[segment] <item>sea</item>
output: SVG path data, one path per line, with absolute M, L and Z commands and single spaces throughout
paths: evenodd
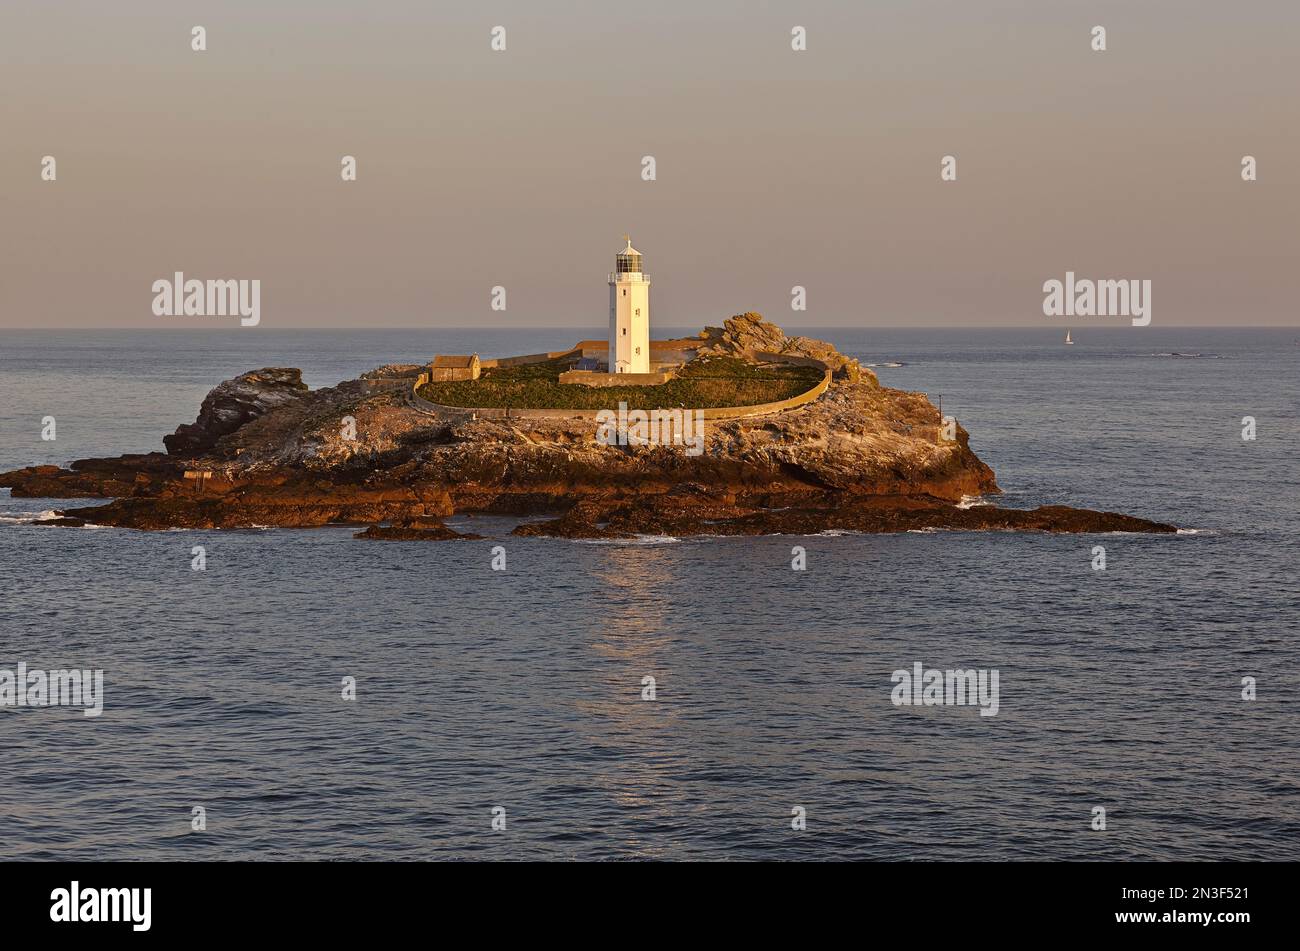
M 1300 329 L 1074 328 L 1072 347 L 1058 329 L 801 329 L 872 366 L 883 385 L 924 392 L 971 433 L 971 448 L 996 471 L 1004 506 L 1066 504 L 1127 513 L 1177 524 L 1178 535 L 1055 535 L 941 531 L 744 538 L 654 537 L 603 543 L 510 536 L 512 518 L 456 516 L 450 523 L 487 539 L 441 543 L 356 541 L 351 528 L 160 532 L 40 526 L 52 511 L 94 501 L 0 498 L 0 670 L 102 669 L 103 714 L 88 718 L 79 707 L 0 706 L 0 859 L 127 860 L 1297 860 L 1300 842 Z M 4 331 L 0 336 L 0 469 L 162 449 L 162 436 L 194 418 L 205 393 L 222 380 L 262 366 L 299 366 L 311 387 L 328 386 L 386 362 L 422 362 L 439 352 L 503 355 L 561 348 L 593 334 L 592 328 L 283 331 L 224 327 L 219 331 Z M 975 705 L 895 704 L 896 673 L 916 666 L 997 672 L 997 714 Z

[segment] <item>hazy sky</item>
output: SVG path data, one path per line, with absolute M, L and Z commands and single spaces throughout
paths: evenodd
M 1153 324 L 1298 324 L 1296 287 L 1300 241 L 1300 4 L 1292 0 L 946 0 L 527 2 L 187 0 L 3 0 L 0 20 L 0 326 L 228 326 L 232 333 L 258 333 L 228 318 L 154 317 L 151 283 L 180 269 L 187 277 L 260 279 L 262 327 L 605 325 L 606 277 L 625 231 L 644 254 L 651 282 L 652 326 L 697 326 L 756 309 L 785 326 L 1064 323 L 1042 315 L 1043 282 L 1072 270 L 1081 277 L 1151 279 Z M 958 181 L 939 181 L 943 155 L 957 156 Z M 791 286 L 807 287 L 808 311 L 791 312 Z M 1257 157 L 1259 181 L 1241 181 L 1241 157 Z M 340 180 L 342 155 L 357 157 L 358 181 Z M 1108 51 L 1091 51 L 1091 27 L 1106 26 Z M 792 26 L 807 27 L 807 52 L 791 51 Z M 190 50 L 192 26 L 207 28 L 207 52 Z M 492 286 L 507 288 L 507 311 L 489 309 Z M 40 180 L 42 156 L 56 157 L 57 181 Z M 489 49 L 494 25 L 506 27 L 506 52 Z M 641 181 L 643 155 L 655 156 L 657 181 Z M 1094 325 L 1124 326 L 1124 318 L 1091 318 Z

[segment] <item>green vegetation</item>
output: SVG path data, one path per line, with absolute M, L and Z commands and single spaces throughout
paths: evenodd
M 779 364 L 754 365 L 733 357 L 706 357 L 688 362 L 675 378 L 662 385 L 595 387 L 557 382 L 560 373 L 573 367 L 572 358 L 513 367 L 485 369 L 478 380 L 429 383 L 418 389 L 419 396 L 432 402 L 450 406 L 492 408 L 583 409 L 616 409 L 620 401 L 637 410 L 678 408 L 698 409 L 759 404 L 789 399 L 815 386 L 824 376 L 820 369 Z

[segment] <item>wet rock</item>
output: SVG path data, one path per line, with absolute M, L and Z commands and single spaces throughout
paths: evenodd
M 949 530 L 970 531 L 1004 530 L 1067 533 L 1103 533 L 1116 532 L 1175 533 L 1174 526 L 1125 515 L 1059 506 L 1045 506 L 1031 510 L 1006 509 L 990 505 L 961 508 L 940 499 L 914 495 L 846 498 L 835 492 L 801 500 L 781 497 L 763 499 L 766 505 L 730 503 L 720 496 L 676 496 L 668 494 L 602 502 L 584 499 L 558 519 L 521 525 L 513 533 L 523 536 L 586 538 L 624 538 L 649 535 L 811 535 L 834 530 L 879 533 Z
M 475 540 L 484 537 L 476 534 L 456 532 L 437 519 L 412 519 L 399 521 L 387 526 L 381 525 L 372 525 L 363 531 L 354 534 L 355 538 L 375 540 L 427 541 L 452 540 Z
M 43 520 L 32 523 L 41 526 L 68 527 L 74 527 L 78 528 L 83 527 L 87 524 L 85 520 L 79 518 L 67 516 L 62 516 Z

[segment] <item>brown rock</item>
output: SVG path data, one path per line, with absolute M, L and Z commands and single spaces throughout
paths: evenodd
M 412 519 L 396 522 L 390 526 L 372 525 L 363 531 L 353 534 L 357 538 L 376 540 L 402 540 L 425 541 L 452 540 L 475 540 L 484 537 L 473 533 L 459 533 L 449 528 L 438 519 Z
M 111 497 L 104 505 L 70 511 L 66 517 L 139 529 L 303 527 L 342 523 L 372 526 L 360 534 L 367 538 L 458 538 L 439 520 L 456 512 L 549 515 L 552 519 L 520 526 L 517 534 L 607 538 L 636 534 L 806 534 L 835 528 L 882 532 L 934 528 L 1052 531 L 1171 531 L 1170 526 L 1110 513 L 1047 507 L 1030 512 L 986 506 L 957 509 L 962 496 L 998 493 L 994 472 L 972 452 L 969 434 L 958 425 L 953 441 L 942 439 L 939 411 L 924 395 L 886 388 L 827 343 L 786 334 L 756 314 L 742 314 L 702 333 L 700 353 L 780 352 L 812 357 L 838 369 L 830 388 L 814 402 L 786 412 L 706 424 L 703 454 L 689 456 L 679 447 L 622 447 L 599 444 L 593 420 L 561 417 L 500 420 L 429 414 L 408 405 L 409 367 L 395 364 L 339 386 L 307 392 L 298 370 L 264 368 L 223 383 L 208 395 L 196 421 L 167 439 L 171 453 L 79 461 L 66 470 L 44 465 L 0 475 L 16 497 Z M 356 421 L 355 434 L 341 423 L 349 415 Z
M 285 403 L 305 398 L 309 388 L 301 380 L 301 370 L 292 368 L 265 368 L 245 373 L 218 386 L 204 400 L 195 423 L 182 425 L 171 435 L 163 437 L 169 454 L 202 453 L 213 448 L 220 438 L 233 432 L 248 422 Z

